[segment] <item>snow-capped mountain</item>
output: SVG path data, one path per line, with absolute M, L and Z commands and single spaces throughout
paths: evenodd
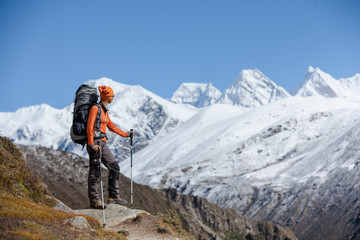
M 245 70 L 241 71 L 237 78 L 223 93 L 217 102 L 218 103 L 222 103 L 234 105 L 239 105 L 245 107 L 251 108 L 256 107 L 276 101 L 280 99 L 290 97 L 290 94 L 283 88 L 278 86 L 266 76 L 258 69 L 252 70 Z
M 173 102 L 177 103 L 190 104 L 196 107 L 200 108 L 206 106 L 208 106 L 214 103 L 218 100 L 221 95 L 221 91 L 214 87 L 211 83 L 207 84 L 199 83 L 183 83 L 174 93 L 171 99 L 169 99 Z
M 360 212 L 359 208 L 354 214 L 352 206 L 359 206 L 360 181 L 359 170 L 360 148 L 360 102 L 343 98 L 334 98 L 312 97 L 306 98 L 292 97 L 246 111 L 236 106 L 216 104 L 203 109 L 168 135 L 157 139 L 148 147 L 134 155 L 133 177 L 136 182 L 159 188 L 172 187 L 183 193 L 203 197 L 221 206 L 235 209 L 241 214 L 279 223 L 301 231 L 308 229 L 301 234 L 314 233 L 316 226 L 329 224 L 336 226 L 336 222 L 344 222 L 343 228 L 350 227 L 345 223 L 355 215 Z M 127 165 L 122 165 L 123 172 L 128 175 L 130 170 Z M 323 219 L 318 219 L 319 210 Z M 334 205 L 340 208 L 334 209 Z
M 136 135 L 136 145 L 135 150 L 137 151 L 148 145 L 153 138 L 157 135 L 161 136 L 176 128 L 180 124 L 189 118 L 198 111 L 195 107 L 170 102 L 146 90 L 140 86 L 132 86 L 119 83 L 107 78 L 100 78 L 102 79 L 88 81 L 87 84 L 94 86 L 105 85 L 112 87 L 114 91 L 115 97 L 112 104 L 109 106 L 110 116 L 115 125 L 125 131 L 129 131 L 129 129 L 135 129 Z M 20 109 L 13 113 L 0 113 L 0 126 L 1 134 L 8 136 L 16 143 L 26 145 L 39 145 L 55 149 L 63 150 L 75 153 L 81 156 L 87 156 L 86 150 L 83 150 L 81 146 L 77 146 L 71 141 L 69 133 L 72 120 L 73 104 L 70 105 L 63 109 L 56 109 L 44 104 Z M 129 145 L 128 140 L 108 131 L 109 136 L 109 144 L 117 159 L 121 160 L 125 158 L 129 155 Z M 74 89 L 74 97 L 76 90 Z
M 22 108 L 13 113 L 0 113 L 0 127 L 2 135 L 9 136 L 19 144 L 30 145 L 42 145 L 51 148 L 60 148 L 59 143 L 63 141 L 63 135 L 69 132 L 68 128 L 72 122 L 72 108 L 69 106 L 63 109 L 56 109 L 46 104 L 39 105 Z
M 348 78 L 341 78 L 337 80 L 339 83 L 338 85 L 339 91 L 336 92 L 338 92 L 338 96 L 354 98 L 359 98 L 360 96 L 360 74 L 356 74 L 352 77 Z
M 360 98 L 360 74 L 356 74 L 356 75 L 350 78 L 341 78 L 337 80 L 330 75 L 324 72 L 318 68 L 309 67 L 306 75 L 291 92 L 294 95 L 305 97 L 312 96 L 337 97 L 341 97 Z
M 286 185 L 293 182 L 298 182 L 298 178 L 318 176 L 319 169 L 311 167 L 297 173 L 285 174 L 281 172 L 297 160 L 310 157 L 326 147 L 340 137 L 346 129 L 350 129 L 360 121 L 360 102 L 336 98 L 337 99 L 314 98 L 291 98 L 282 100 L 249 111 L 235 106 L 218 104 L 205 108 L 169 134 L 153 142 L 150 147 L 141 151 L 135 155 L 138 162 L 134 176 L 135 180 L 156 187 L 170 185 L 178 189 L 183 187 L 183 192 L 189 193 L 206 194 L 207 198 L 214 196 L 217 189 L 203 191 L 200 182 L 205 181 L 207 187 L 209 178 L 228 176 L 256 179 L 256 183 L 265 184 L 269 182 L 277 182 L 277 185 Z M 272 170 L 264 172 L 259 176 L 260 170 Z M 212 201 L 220 201 L 216 196 Z M 226 207 L 233 207 L 230 203 Z M 220 182 L 214 181 L 215 185 Z M 212 173 L 208 175 L 204 173 Z
M 192 97 L 190 93 L 196 93 L 200 85 L 188 89 L 178 90 L 179 102 L 188 104 L 178 104 L 162 98 L 138 86 L 131 86 L 119 83 L 106 78 L 87 81 L 92 86 L 106 85 L 114 88 L 115 98 L 110 107 L 110 115 L 113 122 L 123 130 L 134 129 L 136 133 L 134 163 L 133 172 L 135 181 L 160 188 L 170 186 L 184 193 L 189 193 L 203 197 L 225 207 L 230 207 L 245 215 L 277 222 L 290 227 L 306 239 L 313 239 L 314 233 L 323 227 L 332 226 L 331 233 L 346 231 L 347 227 L 358 224 L 359 207 L 360 183 L 359 175 L 360 143 L 360 98 L 360 73 L 353 77 L 336 80 L 319 69 L 310 67 L 308 73 L 296 89 L 297 96 L 290 96 L 285 90 L 278 86 L 258 70 L 243 70 L 235 82 L 226 89 L 216 103 L 208 106 L 215 98 L 215 94 L 198 91 L 205 94 Z M 73 105 L 59 110 L 44 104 L 21 109 L 13 113 L 0 113 L 0 133 L 11 138 L 14 142 L 26 145 L 41 145 L 47 147 L 76 153 L 86 157 L 86 152 L 72 143 L 69 134 L 72 118 Z M 109 145 L 118 160 L 124 160 L 129 154 L 128 142 L 123 138 L 111 134 Z M 129 174 L 129 161 L 121 163 L 121 171 Z M 208 99 L 202 103 L 205 107 L 197 108 L 190 105 L 200 103 L 202 99 Z M 342 235 L 341 239 L 351 239 L 349 235 Z M 311 238 L 306 234 L 313 234 Z

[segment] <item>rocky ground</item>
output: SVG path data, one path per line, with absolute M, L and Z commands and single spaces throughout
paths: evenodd
M 161 226 L 162 221 L 160 217 L 158 216 L 151 215 L 145 211 L 142 210 L 132 209 L 119 205 L 115 204 L 108 204 L 106 209 L 104 210 L 105 216 L 105 229 L 117 232 L 126 236 L 130 240 L 135 240 L 152 239 L 157 240 L 180 239 L 180 237 L 174 236 L 170 229 Z M 96 218 L 99 222 L 104 223 L 103 212 L 102 210 L 92 209 L 81 209 L 73 211 L 77 214 L 87 215 Z

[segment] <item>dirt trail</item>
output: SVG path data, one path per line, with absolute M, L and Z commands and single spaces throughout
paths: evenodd
M 180 238 L 172 236 L 170 232 L 166 229 L 162 229 L 159 225 L 159 217 L 151 215 L 145 211 L 141 210 L 127 208 L 127 207 L 116 204 L 109 204 L 105 210 L 105 217 L 106 223 L 105 230 L 111 230 L 117 232 L 127 232 L 128 234 L 127 238 L 130 240 L 171 240 L 180 239 Z M 103 223 L 103 215 L 102 210 L 94 209 L 88 209 L 74 210 L 75 214 L 79 214 L 91 216 L 95 218 L 101 223 Z

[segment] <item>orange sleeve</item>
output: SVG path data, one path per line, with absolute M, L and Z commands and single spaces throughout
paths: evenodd
M 94 128 L 95 122 L 98 112 L 98 106 L 94 105 L 90 110 L 89 117 L 88 115 L 87 129 L 87 133 L 88 143 L 86 144 L 90 145 L 94 144 Z
M 109 122 L 107 126 L 109 130 L 123 137 L 128 137 L 128 133 L 124 131 L 123 131 L 114 125 L 110 119 L 109 117 Z

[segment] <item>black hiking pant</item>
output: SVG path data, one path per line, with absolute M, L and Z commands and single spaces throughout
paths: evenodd
M 100 140 L 95 140 L 95 144 L 99 145 L 101 148 L 100 152 L 94 150 L 89 146 L 87 146 L 87 151 L 89 155 L 90 163 L 88 179 L 88 195 L 90 202 L 90 204 L 98 202 L 100 199 L 98 191 L 98 182 L 100 175 L 100 161 L 108 168 L 109 172 L 108 186 L 109 198 L 119 198 L 119 180 L 120 174 L 119 172 L 120 168 L 113 155 L 108 147 L 105 142 L 99 139 Z

